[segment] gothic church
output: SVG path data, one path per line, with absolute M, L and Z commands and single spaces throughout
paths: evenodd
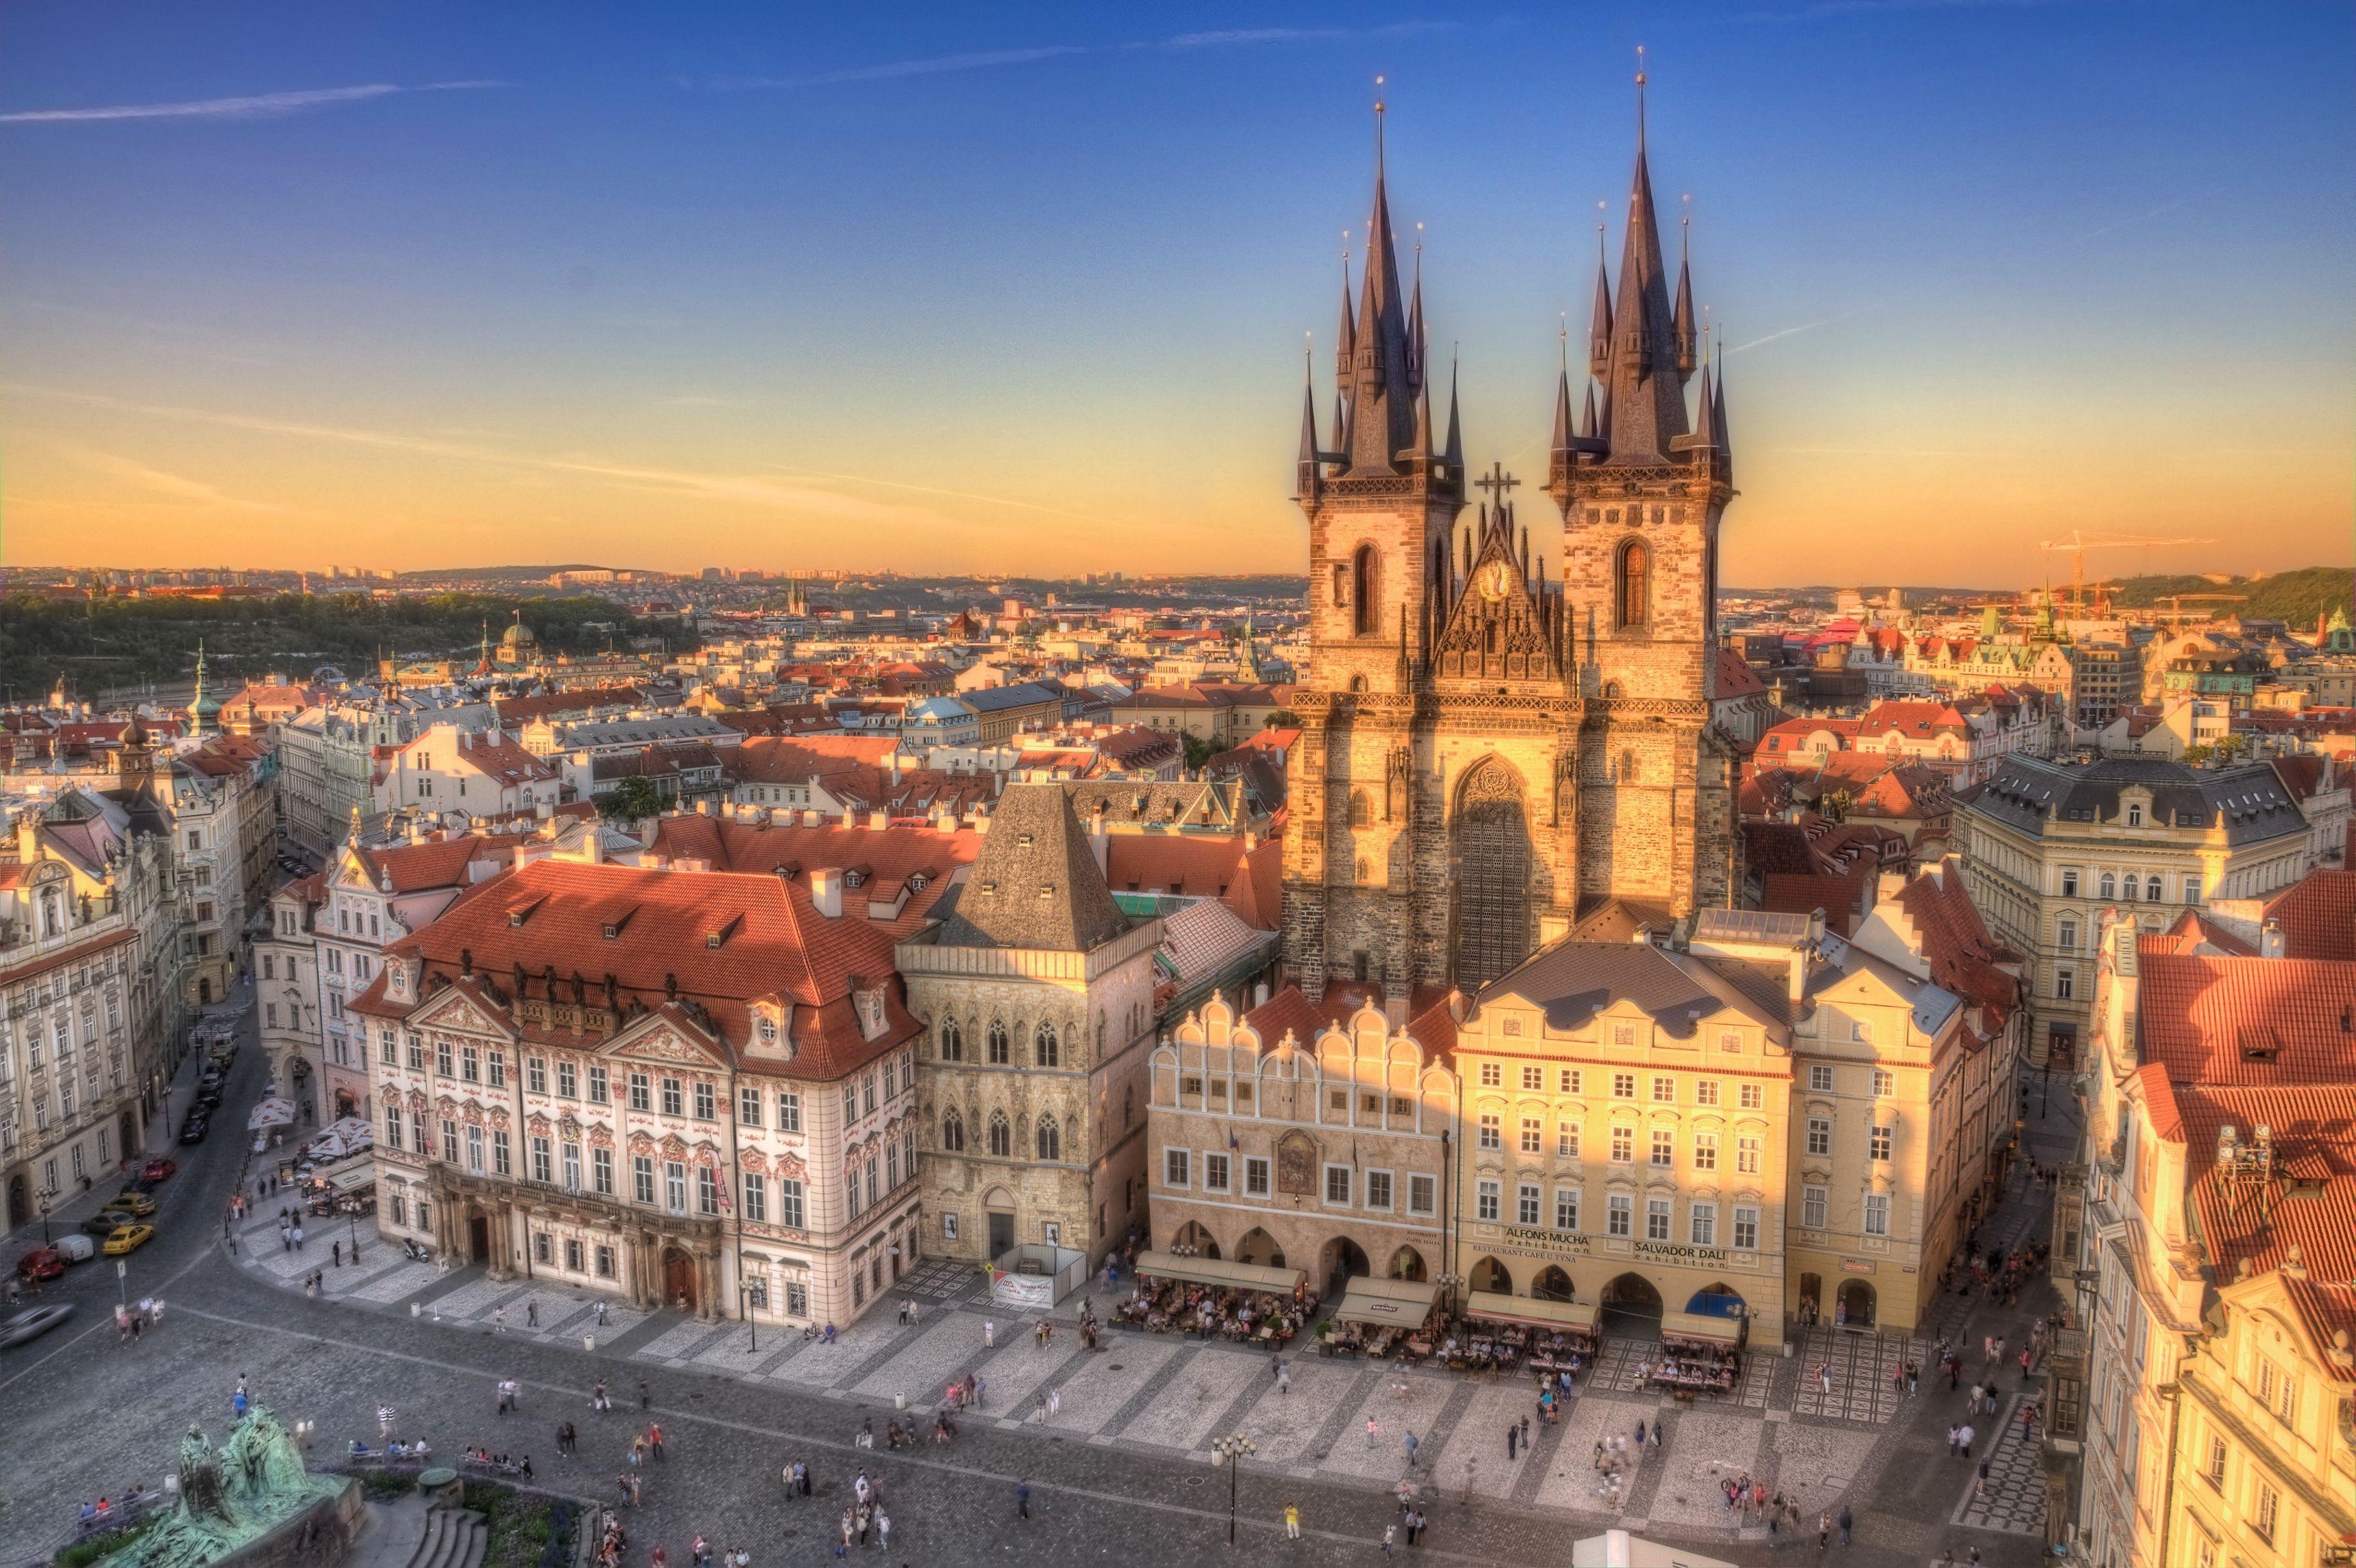
M 1344 269 L 1333 423 L 1321 438 L 1313 386 L 1305 393 L 1295 492 L 1310 525 L 1312 674 L 1293 703 L 1304 730 L 1291 760 L 1285 890 L 1286 947 L 1294 976 L 1313 1000 L 1332 979 L 1379 983 L 1397 1017 L 1417 989 L 1454 984 L 1471 993 L 1557 937 L 1622 938 L 1730 899 L 1738 885 L 1734 744 L 1712 725 L 1719 526 L 1732 490 L 1722 378 L 1705 363 L 1687 268 L 1666 274 L 1640 120 L 1617 288 L 1601 261 L 1580 395 L 1564 370 L 1557 390 L 1542 528 L 1559 526 L 1560 573 L 1550 581 L 1501 469 L 1475 480 L 1467 475 L 1454 385 L 1438 434 L 1419 274 L 1404 295 L 1379 157 L 1356 302 Z M 1469 518 L 1469 485 L 1487 493 Z

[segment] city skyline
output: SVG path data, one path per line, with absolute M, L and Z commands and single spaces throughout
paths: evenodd
M 1467 456 L 1540 478 L 1560 313 L 1577 336 L 1592 287 L 1597 202 L 1615 256 L 1633 130 L 1633 46 L 1650 45 L 1652 158 L 1665 225 L 1689 192 L 1696 257 L 1720 333 L 1744 503 L 1726 538 L 1729 583 L 2067 580 L 2036 542 L 2073 528 L 2217 538 L 2213 545 L 2115 553 L 2094 571 L 2276 570 L 2348 559 L 2349 203 L 2337 171 L 2349 39 L 2303 11 L 2234 17 L 2170 8 L 1812 5 L 1548 19 L 1312 8 L 1280 27 L 1208 16 L 831 18 L 789 28 L 752 14 L 678 26 L 522 14 L 389 30 L 257 9 L 205 24 L 160 13 L 95 49 L 87 17 L 18 15 L 0 81 L 0 164 L 13 175 L 0 309 L 16 349 L 5 382 L 0 564 L 466 566 L 582 559 L 670 570 L 814 564 L 925 571 L 1299 571 L 1306 535 L 1284 492 L 1297 432 L 1302 336 L 1328 366 L 1343 231 L 1362 242 L 1371 170 L 1368 100 L 1388 101 L 1390 193 L 1403 248 L 1423 237 L 1432 344 L 1461 353 Z

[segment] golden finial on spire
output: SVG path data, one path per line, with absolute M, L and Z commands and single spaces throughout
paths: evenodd
M 1382 175 L 1384 167 L 1384 119 L 1386 104 L 1378 96 L 1374 102 L 1376 145 L 1378 178 Z M 1385 84 L 1387 78 L 1378 74 L 1375 80 L 1376 87 L 1380 88 Z
M 1645 47 L 1640 44 L 1636 47 L 1637 65 L 1634 80 L 1636 90 L 1637 127 L 1640 153 L 1643 149 L 1644 135 L 1644 91 L 1647 80 L 1645 69 Z

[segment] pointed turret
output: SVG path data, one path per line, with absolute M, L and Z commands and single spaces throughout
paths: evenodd
M 1558 469 L 1567 466 L 1570 460 L 1571 444 L 1574 435 L 1571 424 L 1570 398 L 1566 370 L 1558 375 L 1558 396 L 1550 447 L 1554 464 Z
M 1461 423 L 1455 368 L 1452 363 L 1447 431 L 1444 450 L 1444 459 L 1450 481 L 1462 485 L 1464 460 L 1461 432 Z
M 1698 335 L 1690 280 L 1689 226 L 1683 231 L 1687 237 L 1681 256 L 1680 272 L 1674 311 L 1674 334 L 1676 344 L 1676 361 L 1681 376 L 1689 378 L 1696 369 Z
M 1718 352 L 1713 382 L 1713 413 L 1715 444 L 1719 451 L 1730 456 L 1730 426 L 1728 413 L 1723 368 L 1723 348 L 1721 343 Z
M 1596 379 L 1603 379 L 1609 374 L 1612 324 L 1612 317 L 1608 268 L 1601 253 L 1601 238 L 1600 231 L 1598 270 L 1590 335 L 1590 373 Z
M 1336 366 L 1337 387 L 1346 387 L 1351 383 L 1355 371 L 1355 325 L 1352 303 L 1349 262 L 1345 252 L 1342 266 L 1340 317 L 1337 334 Z
M 1409 460 L 1421 468 L 1428 469 L 1435 456 L 1433 426 L 1429 391 L 1416 399 L 1416 421 L 1413 439 L 1408 449 Z
M 1296 496 L 1304 501 L 1313 499 L 1321 489 L 1322 473 L 1315 420 L 1313 382 L 1305 386 L 1302 419 L 1297 464 Z
M 1663 463 L 1675 440 L 1687 434 L 1682 376 L 1665 373 L 1680 361 L 1675 318 L 1660 244 L 1641 120 L 1617 295 L 1612 312 L 1612 350 L 1606 384 L 1610 396 L 1610 463 L 1642 467 Z
M 1426 345 L 1420 280 L 1420 244 L 1417 248 L 1415 277 L 1411 294 L 1408 322 L 1408 365 L 1409 384 L 1419 394 L 1422 392 L 1426 380 Z
M 1716 441 L 1716 424 L 1711 374 L 1706 366 L 1701 372 L 1701 383 L 1691 445 L 1695 447 L 1705 449 L 1714 447 Z
M 1599 436 L 1597 399 L 1594 387 L 1591 383 L 1586 388 L 1583 413 L 1579 434 L 1584 437 L 1594 438 Z

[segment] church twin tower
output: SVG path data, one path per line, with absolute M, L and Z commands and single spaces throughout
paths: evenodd
M 1733 746 L 1714 725 L 1718 530 L 1732 489 L 1722 381 L 1705 363 L 1688 274 L 1665 273 L 1640 119 L 1635 165 L 1617 288 L 1600 262 L 1582 390 L 1575 398 L 1567 362 L 1557 391 L 1546 491 L 1559 524 L 1560 573 L 1550 581 L 1502 473 L 1467 475 L 1453 384 L 1439 435 L 1419 281 L 1404 295 L 1379 159 L 1356 305 L 1344 273 L 1333 428 L 1321 440 L 1313 390 L 1305 395 L 1295 490 L 1310 526 L 1311 670 L 1294 702 L 1304 729 L 1292 760 L 1285 872 L 1286 950 L 1293 973 L 1313 998 L 1336 978 L 1379 983 L 1397 1011 L 1416 988 L 1453 984 L 1471 993 L 1564 934 L 1616 939 L 1730 900 L 1737 881 Z M 1471 521 L 1467 483 L 1487 491 Z

